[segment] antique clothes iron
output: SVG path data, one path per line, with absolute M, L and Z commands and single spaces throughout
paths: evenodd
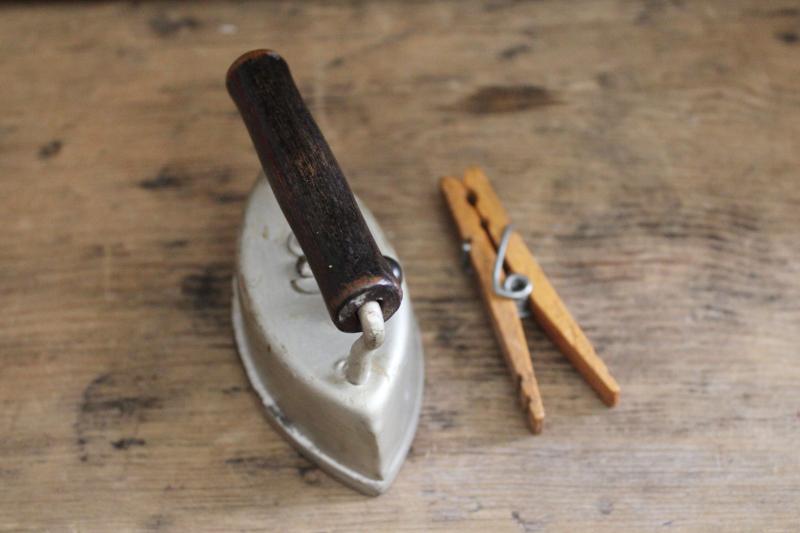
M 380 494 L 390 486 L 404 460 L 416 430 L 422 396 L 424 367 L 419 331 L 395 253 L 372 215 L 358 204 L 326 142 L 298 92 L 284 59 L 270 50 L 254 50 L 237 59 L 227 73 L 227 87 L 244 120 L 268 180 L 258 179 L 247 203 L 239 243 L 233 295 L 233 323 L 239 352 L 249 379 L 266 406 L 266 412 L 276 428 L 304 455 L 347 485 L 367 494 Z

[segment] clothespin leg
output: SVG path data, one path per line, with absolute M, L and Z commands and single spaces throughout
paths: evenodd
M 495 294 L 492 283 L 492 271 L 496 257 L 494 246 L 482 225 L 480 218 L 468 199 L 468 191 L 459 179 L 447 177 L 441 180 L 441 188 L 462 239 L 470 244 L 469 251 L 470 262 L 479 280 L 481 293 L 491 318 L 492 326 L 515 385 L 518 387 L 520 402 L 526 414 L 531 431 L 538 434 L 542 431 L 545 414 L 526 339 L 515 302 Z

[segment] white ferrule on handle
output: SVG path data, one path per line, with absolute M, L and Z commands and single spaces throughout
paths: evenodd
M 385 336 L 385 324 L 382 310 L 379 303 L 375 301 L 370 301 L 363 304 L 358 310 L 358 314 L 363 334 L 353 343 L 345 365 L 345 376 L 348 382 L 354 385 L 360 385 L 366 382 L 370 373 L 370 355 L 383 344 Z

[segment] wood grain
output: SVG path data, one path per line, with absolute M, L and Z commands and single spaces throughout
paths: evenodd
M 0 184 L 0 530 L 9 531 L 652 531 L 797 531 L 800 502 L 800 283 L 800 130 L 799 7 L 795 1 L 715 0 L 696 2 L 597 0 L 518 2 L 465 0 L 440 3 L 10 3 L 1 7 Z M 334 482 L 295 454 L 268 426 L 236 356 L 229 320 L 233 253 L 244 200 L 260 167 L 223 82 L 226 69 L 241 52 L 261 46 L 279 50 L 292 66 L 307 102 L 355 192 L 372 208 L 398 251 L 424 337 L 427 386 L 420 426 L 410 455 L 391 491 L 368 500 Z M 505 367 L 474 282 L 463 273 L 454 228 L 438 191 L 438 178 L 470 165 L 484 168 L 525 241 L 625 392 L 619 406 L 610 411 L 589 392 L 581 377 L 536 326 L 525 326 L 549 420 L 546 431 L 534 439 L 521 421 Z

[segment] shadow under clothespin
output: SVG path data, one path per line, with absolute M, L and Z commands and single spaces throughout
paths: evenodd
M 520 400 L 533 434 L 542 432 L 545 413 L 520 317 L 529 305 L 534 317 L 548 336 L 607 405 L 612 408 L 619 400 L 620 388 L 577 323 L 571 315 L 519 234 L 514 231 L 509 218 L 488 179 L 479 168 L 469 168 L 463 179 L 448 177 L 442 178 L 440 186 L 459 232 L 465 257 L 478 278 L 483 299 L 490 315 L 494 331 L 515 384 L 518 384 Z

